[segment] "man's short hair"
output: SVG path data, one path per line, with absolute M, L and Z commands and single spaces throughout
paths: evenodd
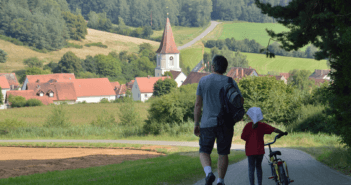
M 226 72 L 228 65 L 227 59 L 223 56 L 219 55 L 215 55 L 212 60 L 212 64 L 214 67 L 214 72 L 221 73 L 219 74 L 224 74 Z

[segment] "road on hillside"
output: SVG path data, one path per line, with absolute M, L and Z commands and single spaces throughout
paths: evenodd
M 221 23 L 216 21 L 211 21 L 211 25 L 202 33 L 194 39 L 186 44 L 182 46 L 180 46 L 179 45 L 178 50 L 181 50 L 185 48 L 189 47 L 194 44 L 200 40 L 208 34 L 219 24 Z
M 314 159 L 312 156 L 302 151 L 298 150 L 283 148 L 273 148 L 272 151 L 281 151 L 282 155 L 278 157 L 287 162 L 290 178 L 295 181 L 291 185 L 351 185 L 351 177 L 342 174 L 335 170 L 330 168 Z M 199 147 L 198 142 L 188 142 L 166 141 L 154 141 L 132 140 L 0 140 L 0 142 L 69 142 L 92 143 L 117 143 L 140 144 L 162 145 L 181 146 Z M 248 162 L 247 158 L 239 162 L 231 165 L 229 165 L 225 180 L 225 185 L 249 185 L 248 172 Z M 268 177 L 271 176 L 268 164 L 268 148 L 265 149 L 266 153 L 262 163 L 263 175 L 263 185 L 272 185 L 274 184 L 273 180 L 269 180 Z M 244 145 L 239 145 L 233 144 L 231 148 L 233 150 L 240 150 L 244 151 Z M 205 184 L 205 180 L 201 179 L 193 185 L 201 185 Z M 218 179 L 218 174 L 215 170 L 214 174 Z M 255 180 L 257 177 L 255 173 Z M 255 183 L 257 185 L 257 179 Z

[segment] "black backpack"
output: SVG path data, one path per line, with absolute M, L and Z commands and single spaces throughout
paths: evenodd
M 225 126 L 228 128 L 233 128 L 236 123 L 242 119 L 246 112 L 245 111 L 242 103 L 241 102 L 241 97 L 239 93 L 237 88 L 235 87 L 233 83 L 233 79 L 229 77 L 228 80 L 228 84 L 227 84 L 222 88 L 221 89 L 219 95 L 221 103 L 221 108 L 220 112 L 217 117 L 217 126 L 220 127 Z

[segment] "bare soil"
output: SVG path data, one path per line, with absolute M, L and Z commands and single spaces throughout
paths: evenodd
M 0 178 L 6 178 L 39 173 L 43 173 L 51 171 L 61 171 L 71 169 L 94 167 L 121 163 L 125 161 L 152 158 L 154 158 L 164 154 L 153 151 L 148 151 L 132 149 L 112 149 L 90 148 L 39 148 L 17 147 L 0 147 Z M 147 149 L 152 150 L 158 147 L 153 146 L 151 147 L 144 147 L 141 149 Z

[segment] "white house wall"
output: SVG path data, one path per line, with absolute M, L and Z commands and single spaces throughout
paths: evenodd
M 111 95 L 109 96 L 99 96 L 83 97 L 77 97 L 76 103 L 86 101 L 86 103 L 98 103 L 103 99 L 105 99 L 103 98 L 110 100 L 108 101 L 112 101 L 116 99 L 116 96 L 115 95 Z
M 152 98 L 153 93 L 141 93 L 141 101 L 144 102 L 150 98 L 151 96 Z
M 4 104 L 0 105 L 0 109 L 6 109 L 7 106 L 6 106 L 4 102 L 5 102 L 5 99 L 7 91 L 11 89 L 3 89 L 1 90 L 3 97 L 3 103 Z
M 27 85 L 28 81 L 28 79 L 26 78 L 23 84 L 22 89 L 22 90 L 26 90 Z
M 132 88 L 132 96 L 134 101 L 136 101 L 141 100 L 140 95 L 141 97 L 140 89 L 137 83 L 137 80 L 135 80 Z
M 182 71 L 177 77 L 175 80 L 177 83 L 179 88 L 181 86 L 184 81 L 185 81 L 187 77 L 186 76 Z

